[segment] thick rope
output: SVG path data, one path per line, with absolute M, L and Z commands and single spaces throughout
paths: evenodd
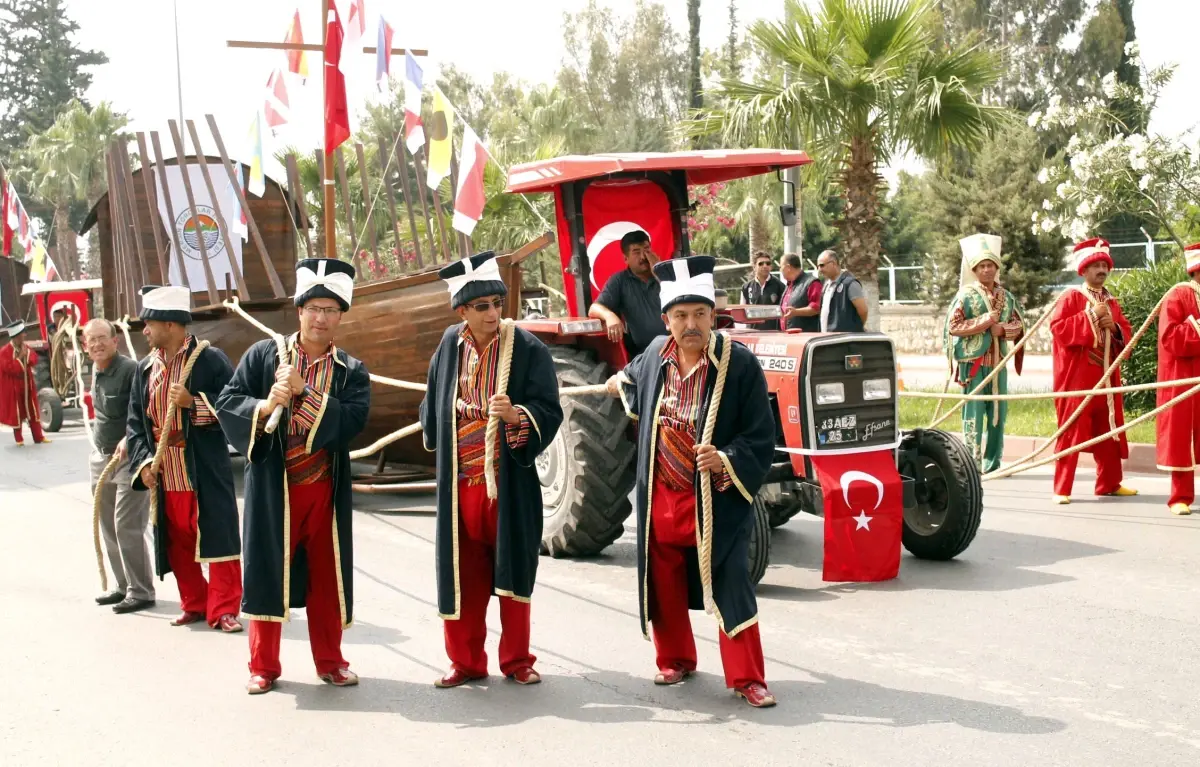
M 422 425 L 419 423 L 414 423 L 396 431 L 378 440 L 369 446 L 349 453 L 351 460 L 358 460 L 372 455 L 380 450 L 397 441 L 422 430 Z
M 136 362 L 138 361 L 137 353 L 133 345 L 130 334 L 128 321 L 129 317 L 126 315 L 121 319 L 112 324 L 122 331 L 128 353 L 131 359 Z
M 969 393 L 973 395 L 979 394 L 1000 372 L 1006 368 L 1007 364 L 1036 332 L 1040 327 L 1053 313 L 1054 309 L 1067 291 L 1063 290 L 1058 295 L 1052 303 L 1035 323 L 1010 350 L 1006 356 L 996 365 L 988 376 Z M 956 412 L 965 405 L 966 400 L 962 400 L 939 418 L 935 418 L 927 428 L 936 429 Z
M 150 468 L 152 476 L 157 478 L 161 465 L 166 453 L 167 442 L 170 436 L 172 422 L 177 408 L 173 399 L 168 405 Z M 206 340 L 201 340 L 197 345 L 192 354 L 188 357 L 180 374 L 179 383 L 186 384 L 192 368 L 202 352 L 211 344 Z M 155 489 L 150 496 L 150 525 L 154 526 L 157 522 L 158 500 L 158 493 Z
M 115 453 L 103 470 L 97 481 L 93 499 L 93 533 L 96 558 L 103 593 L 108 591 L 108 583 L 101 541 L 100 524 L 102 488 L 120 463 L 121 457 L 120 453 Z
M 716 613 L 719 623 L 721 618 L 717 610 L 712 592 L 712 548 L 713 530 L 712 479 L 710 471 L 704 470 L 700 476 L 701 503 L 703 518 L 698 529 L 702 531 L 698 547 L 698 555 L 705 610 L 708 614 Z M 717 333 L 723 342 L 723 347 L 712 396 L 709 401 L 708 411 L 699 444 L 710 445 L 714 435 L 718 412 L 728 371 L 731 355 L 732 343 L 724 333 Z
M 276 347 L 279 366 L 283 366 L 289 364 L 290 360 L 286 346 L 286 339 L 281 335 L 276 334 L 274 338 Z M 273 434 L 278 426 L 285 409 L 283 405 L 277 405 L 271 414 L 264 428 L 265 434 Z
M 1125 394 L 1126 393 L 1200 384 L 1200 377 L 1150 382 L 1142 384 L 1133 384 L 1117 387 L 1098 388 L 1085 390 L 1015 393 L 1017 394 L 994 394 L 972 395 L 951 393 L 941 394 L 934 392 L 899 392 L 899 396 L 923 399 L 981 401 L 1018 401 L 1071 398 L 1092 395 Z
M 501 322 L 499 331 L 501 347 L 495 395 L 506 395 L 510 375 L 515 333 L 512 320 L 506 319 Z M 497 437 L 499 432 L 500 417 L 490 416 L 486 427 L 485 438 L 485 474 L 487 494 L 488 498 L 493 500 L 499 497 L 494 469 Z
M 84 386 L 82 374 L 81 354 L 76 333 L 77 326 L 72 319 L 70 324 L 60 332 L 68 333 L 75 357 L 74 366 L 76 389 L 76 396 L 81 413 L 86 435 L 91 446 L 95 451 L 96 445 L 85 399 L 86 390 Z

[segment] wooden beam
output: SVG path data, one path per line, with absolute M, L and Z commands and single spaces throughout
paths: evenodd
M 120 168 L 119 184 L 129 207 L 129 220 L 131 224 L 131 232 L 144 284 L 150 282 L 148 277 L 149 271 L 145 252 L 141 242 L 141 229 L 134 183 L 125 139 L 115 139 L 114 144 L 117 150 L 116 158 Z
M 347 225 L 349 230 L 353 262 L 357 271 L 362 272 L 361 260 L 358 253 L 358 240 L 352 212 L 343 150 L 339 147 L 336 151 L 336 166 L 340 186 Z M 363 193 L 365 200 L 367 196 L 365 187 Z
M 155 244 L 157 260 L 160 268 L 160 282 L 166 285 L 168 272 L 164 245 L 161 231 L 163 227 L 157 204 L 157 196 L 154 191 L 153 177 L 145 133 L 139 131 L 136 135 L 139 154 L 142 163 L 141 174 L 145 195 L 150 213 L 150 223 Z
M 270 42 L 235 40 L 226 40 L 227 48 L 246 49 L 323 52 L 323 46 L 315 43 L 308 43 L 304 44 L 283 42 Z M 392 48 L 390 52 L 394 55 L 401 55 L 411 52 L 413 56 L 428 57 L 428 49 L 416 49 Z M 377 52 L 376 47 L 362 47 L 363 54 L 373 54 Z
M 221 224 L 227 221 L 222 212 L 219 196 L 216 192 L 194 121 L 188 118 L 186 125 L 194 146 L 202 177 L 212 202 L 212 207 L 216 215 L 218 231 L 226 250 L 227 260 L 236 282 L 240 300 L 247 300 L 251 299 L 244 277 L 243 270 L 234 258 L 234 250 L 228 227 Z
M 299 180 L 298 169 L 294 153 L 289 153 L 286 157 L 286 167 L 288 179 L 289 193 L 296 206 L 297 213 L 300 217 L 299 221 L 293 220 L 296 225 L 298 235 L 303 235 L 307 258 L 313 258 L 312 243 L 310 232 L 311 226 L 306 204 L 304 188 Z
M 275 298 L 285 298 L 285 291 L 274 264 L 271 259 L 251 210 L 248 204 L 248 199 L 242 188 L 240 173 L 236 171 L 227 152 L 213 114 L 207 114 L 206 118 L 230 183 L 233 187 L 239 202 L 246 216 L 248 228 L 258 250 L 274 294 Z
M 183 183 L 191 217 L 198 224 L 199 215 L 186 164 L 186 156 L 178 123 L 172 118 L 168 123 L 177 155 L 177 164 L 180 169 L 180 175 Z M 211 305 L 220 303 L 219 293 L 211 267 L 204 238 L 197 229 L 197 242 L 206 279 L 208 293 Z
M 158 178 L 163 191 L 166 206 L 169 216 L 173 216 L 174 212 L 159 137 L 157 131 L 152 131 L 150 135 Z M 184 286 L 192 291 L 183 256 L 179 233 L 175 231 L 173 218 L 167 224 L 176 258 L 176 265 Z M 169 275 L 164 272 L 163 279 L 163 285 L 169 284 Z
M 419 232 L 417 232 L 415 222 L 415 215 L 409 189 L 409 176 L 402 142 L 398 141 L 393 145 L 393 153 L 398 166 L 402 192 L 405 203 L 406 212 L 410 227 L 409 231 L 412 238 L 418 269 L 424 268 Z M 431 251 L 430 255 L 435 263 L 436 258 Z M 381 139 L 381 148 L 385 145 Z
M 429 213 L 426 198 L 426 171 L 418 153 L 413 155 L 414 169 L 416 173 L 416 187 L 420 201 L 422 211 L 426 224 L 426 230 L 428 238 L 431 257 L 431 265 L 435 265 L 441 262 L 437 255 L 438 251 L 437 244 L 434 238 L 434 228 Z M 420 151 L 424 154 L 424 147 Z
M 374 217 L 373 206 L 370 202 L 371 196 L 369 190 L 370 186 L 368 168 L 366 163 L 364 149 L 362 143 L 356 143 L 355 148 L 359 167 L 361 183 L 364 195 L 364 199 L 368 200 L 366 212 L 366 230 L 368 234 L 371 252 L 377 263 L 378 261 L 377 236 L 373 219 Z

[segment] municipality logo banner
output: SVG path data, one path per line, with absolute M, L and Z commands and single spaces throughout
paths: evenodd
M 207 292 L 207 280 L 202 259 L 201 242 L 207 255 L 209 266 L 218 289 L 224 289 L 227 283 L 236 284 L 232 264 L 241 272 L 243 267 L 241 238 L 228 220 L 217 214 L 205 183 L 203 172 L 198 163 L 190 163 L 183 166 L 175 165 L 165 166 L 165 172 L 172 210 L 168 211 L 161 179 L 156 175 L 156 181 L 159 213 L 164 222 L 169 222 L 168 234 L 182 253 L 187 282 L 193 292 Z M 213 174 L 212 178 L 214 187 L 225 205 L 221 212 L 225 217 L 235 212 L 226 209 L 234 193 L 226 177 Z M 173 249 L 169 256 L 168 283 L 180 287 L 185 284 L 179 270 L 179 262 Z M 183 178 L 185 168 L 196 204 L 194 216 L 189 204 Z M 223 231 L 234 249 L 230 254 Z

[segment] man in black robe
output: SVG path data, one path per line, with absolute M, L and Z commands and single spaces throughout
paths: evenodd
M 185 287 L 146 286 L 142 290 L 144 332 L 152 351 L 138 363 L 130 395 L 126 440 L 133 489 L 157 493 L 151 521 L 155 534 L 155 565 L 159 576 L 174 572 L 180 594 L 182 613 L 171 625 L 179 626 L 206 620 L 209 625 L 231 633 L 243 630 L 237 619 L 242 589 L 237 507 L 230 457 L 213 405 L 234 372 L 226 354 L 211 345 L 200 350 L 197 340 L 186 331 L 190 320 L 190 291 Z M 168 434 L 158 472 L 152 471 L 158 440 L 164 429 Z M 201 562 L 209 565 L 209 580 L 204 579 Z M 171 402 L 176 406 L 169 424 L 166 417 Z M 182 374 L 194 356 L 189 376 Z
M 229 440 L 247 459 L 245 471 L 244 537 L 245 582 L 242 611 L 249 620 L 250 674 L 247 690 L 251 695 L 270 691 L 281 673 L 280 642 L 282 623 L 289 620 L 289 607 L 306 607 L 311 650 L 319 678 L 338 687 L 358 684 L 358 678 L 341 654 L 342 631 L 351 625 L 353 614 L 352 490 L 349 444 L 364 428 L 370 405 L 370 380 L 365 365 L 334 345 L 336 330 L 352 301 L 355 267 L 335 259 L 308 259 L 298 262 L 296 304 L 301 329 L 286 340 L 287 363 L 280 364 L 276 341 L 264 340 L 249 348 L 217 403 L 218 417 Z M 277 430 L 267 435 L 266 426 L 276 408 L 286 408 Z
M 464 322 L 448 328 L 430 364 L 426 394 L 420 409 L 426 449 L 437 453 L 436 560 L 439 616 L 444 619 L 445 647 L 453 668 L 434 685 L 451 688 L 488 676 L 485 615 L 492 592 L 499 596 L 502 631 L 499 647 L 501 673 L 522 685 L 540 682 L 529 647 L 530 603 L 538 562 L 542 528 L 542 496 L 534 459 L 553 441 L 562 420 L 557 378 L 550 352 L 536 337 L 501 318 L 507 290 L 491 251 L 446 266 L 439 275 L 448 282 L 452 305 Z M 495 420 L 495 441 L 488 445 L 489 420 Z M 507 372 L 507 388 L 498 385 Z
M 774 450 L 774 422 L 762 368 L 749 350 L 714 330 L 713 257 L 697 256 L 661 262 L 654 267 L 661 286 L 662 312 L 671 336 L 659 338 L 608 382 L 610 395 L 620 397 L 630 417 L 638 420 L 638 462 L 636 496 L 638 539 L 639 604 L 643 634 L 651 624 L 659 671 L 655 684 L 675 685 L 696 670 L 697 655 L 688 610 L 705 608 L 715 613 L 720 629 L 719 643 L 727 686 L 754 707 L 774 706 L 775 700 L 766 686 L 754 586 L 748 568 L 748 544 L 755 521 L 750 506 L 769 469 Z M 709 418 L 715 418 L 711 441 L 703 440 Z M 727 372 L 717 392 L 721 369 Z

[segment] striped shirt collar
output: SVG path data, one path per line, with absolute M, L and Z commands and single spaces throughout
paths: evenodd
M 187 354 L 196 343 L 195 337 L 190 334 L 187 334 L 181 346 L 173 356 L 172 361 L 176 358 Z M 159 348 L 154 349 L 152 357 L 153 361 L 157 364 L 167 365 L 167 360 L 165 352 L 160 346 Z
M 287 349 L 297 352 L 297 357 L 304 353 L 302 347 L 299 343 L 299 333 L 297 332 L 289 337 L 287 344 Z M 340 358 L 336 345 L 331 342 L 325 354 L 316 359 L 319 360 L 326 356 L 330 356 L 334 363 L 346 367 Z
M 662 352 L 663 364 L 672 363 L 678 366 L 679 362 L 678 346 L 674 338 L 669 336 L 667 341 L 663 348 Z M 698 367 L 704 366 L 710 359 L 713 364 L 718 364 L 716 352 L 716 341 L 717 333 L 714 331 L 710 331 L 707 352 L 707 359 L 702 358 Z
M 465 342 L 469 342 L 472 346 L 476 346 L 474 337 L 470 329 L 468 324 L 464 322 L 459 330 L 457 343 L 461 346 Z M 481 355 L 485 353 L 491 346 L 497 342 L 500 336 L 498 331 L 485 349 L 477 349 L 477 352 Z

